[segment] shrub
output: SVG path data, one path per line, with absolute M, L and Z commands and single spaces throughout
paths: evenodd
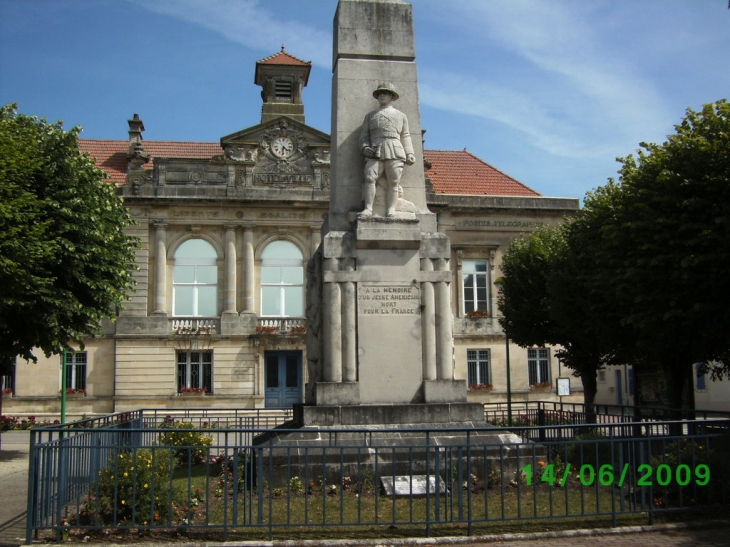
M 37 427 L 46 426 L 54 424 L 60 424 L 60 420 L 54 420 L 53 424 L 50 420 L 38 421 L 35 416 L 29 416 L 25 419 L 3 415 L 0 418 L 0 431 L 15 430 L 26 430 Z
M 726 461 L 730 453 L 730 441 L 712 437 L 703 439 L 684 439 L 672 441 L 665 444 L 659 454 L 654 455 L 649 466 L 638 472 L 645 478 L 643 482 L 653 484 L 655 500 L 655 504 L 661 507 L 669 507 L 682 505 L 722 503 L 730 488 L 730 474 L 726 470 Z M 666 486 L 661 486 L 661 482 L 667 482 Z M 680 481 L 686 484 L 681 486 Z M 660 472 L 660 466 L 664 467 Z
M 303 491 L 303 484 L 301 480 L 298 476 L 295 476 L 290 479 L 289 484 L 289 488 L 291 492 L 295 494 L 299 493 Z
M 106 524 L 120 523 L 142 525 L 160 524 L 168 518 L 168 496 L 171 478 L 170 451 L 166 449 L 140 449 L 135 451 L 124 451 L 110 457 L 107 467 L 99 472 L 99 478 L 87 500 L 82 505 L 80 513 L 69 518 L 69 524 L 90 525 L 99 522 Z
M 206 448 L 212 446 L 213 442 L 213 438 L 198 431 L 192 431 L 194 427 L 193 423 L 185 422 L 167 422 L 161 427 L 165 430 L 158 436 L 158 441 L 160 445 L 165 446 L 176 447 L 174 452 L 176 461 L 180 465 L 196 464 L 205 461 L 208 452 Z

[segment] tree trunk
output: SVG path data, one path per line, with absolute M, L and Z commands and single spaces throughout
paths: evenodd
M 679 354 L 671 354 L 666 356 L 662 361 L 665 376 L 667 380 L 667 405 L 668 407 L 667 418 L 671 420 L 681 420 L 684 414 L 683 410 L 687 408 L 684 399 L 685 390 L 688 375 L 686 369 L 692 367 L 690 360 Z M 682 429 L 681 424 L 675 424 L 670 427 L 670 433 L 673 435 L 682 435 Z
M 585 418 L 585 423 L 590 424 L 596 424 L 596 415 L 594 403 L 597 390 L 597 370 L 592 372 L 583 374 L 580 377 L 584 392 Z

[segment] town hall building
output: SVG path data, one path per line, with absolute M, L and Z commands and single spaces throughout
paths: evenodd
M 104 336 L 91 338 L 76 351 L 29 363 L 18 359 L 14 375 L 3 377 L 3 413 L 11 415 L 58 414 L 61 389 L 69 388 L 68 416 L 92 415 L 141 408 L 287 408 L 304 401 L 307 378 L 307 337 L 309 333 L 307 298 L 310 261 L 323 240 L 322 226 L 330 201 L 330 135 L 305 124 L 304 95 L 312 65 L 283 50 L 256 63 L 254 83 L 262 88 L 261 123 L 210 142 L 183 142 L 144 140 L 144 121 L 136 114 L 129 120 L 127 140 L 80 140 L 81 151 L 89 154 L 117 186 L 136 223 L 128 232 L 139 240 L 134 275 L 137 287 L 114 321 L 104 322 Z M 554 225 L 579 210 L 579 199 L 545 197 L 467 151 L 424 150 L 422 159 L 428 209 L 437 215 L 438 231 L 450 237 L 454 378 L 468 381 L 468 401 L 498 402 L 506 400 L 508 362 L 513 401 L 555 400 L 555 377 L 570 375 L 556 360 L 552 348 L 522 348 L 509 344 L 499 324 L 497 301 L 501 259 L 512 240 L 543 225 Z M 580 380 L 571 376 L 572 401 L 583 401 Z M 62 360 L 67 372 L 66 386 L 61 385 Z

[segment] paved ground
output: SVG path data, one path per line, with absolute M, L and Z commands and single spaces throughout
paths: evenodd
M 638 527 L 613 530 L 578 530 L 570 532 L 529 534 L 514 534 L 476 538 L 452 538 L 387 541 L 359 542 L 341 541 L 328 543 L 345 547 L 367 546 L 376 547 L 416 545 L 422 547 L 433 545 L 467 545 L 471 547 L 506 545 L 510 547 L 563 547 L 593 545 L 599 547 L 701 547 L 730 545 L 730 522 L 717 523 L 706 523 L 700 526 L 688 527 L 680 525 L 661 525 L 653 527 Z M 21 431 L 2 432 L 2 443 L 0 451 L 0 547 L 22 545 L 25 539 L 27 477 L 29 433 Z M 265 546 L 272 547 L 271 543 L 254 543 L 238 542 L 229 545 Z M 315 542 L 298 542 L 299 546 L 309 544 L 314 547 Z M 274 542 L 273 545 L 286 547 L 285 542 Z M 144 543 L 143 547 L 154 547 L 153 543 Z M 163 547 L 169 547 L 176 544 L 166 543 Z M 109 544 L 99 544 L 105 547 L 113 547 Z M 205 547 L 212 547 L 213 543 L 207 543 Z
M 25 519 L 27 503 L 27 483 L 29 436 L 28 431 L 8 431 L 1 434 L 2 438 L 0 452 L 0 546 L 13 545 L 17 546 L 25 542 Z

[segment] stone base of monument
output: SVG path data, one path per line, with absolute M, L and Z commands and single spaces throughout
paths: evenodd
M 451 402 L 410 404 L 379 404 L 359 405 L 353 400 L 350 404 L 309 406 L 295 405 L 292 425 L 296 427 L 396 427 L 403 426 L 428 428 L 437 427 L 444 427 L 440 424 L 465 424 L 461 427 L 472 427 L 484 425 L 484 406 L 479 403 L 455 403 Z
M 483 480 L 497 469 L 507 478 L 528 464 L 547 459 L 547 450 L 545 446 L 526 441 L 504 429 L 485 426 L 483 406 L 477 403 L 442 403 L 444 404 L 296 406 L 293 420 L 253 439 L 257 456 L 260 460 L 256 467 L 273 487 L 286 487 L 288 479 L 294 476 L 310 481 L 322 478 L 329 484 L 341 485 L 344 477 L 371 476 L 378 485 L 383 477 L 424 475 L 442 477 L 450 485 L 458 473 L 465 481 L 470 474 Z

